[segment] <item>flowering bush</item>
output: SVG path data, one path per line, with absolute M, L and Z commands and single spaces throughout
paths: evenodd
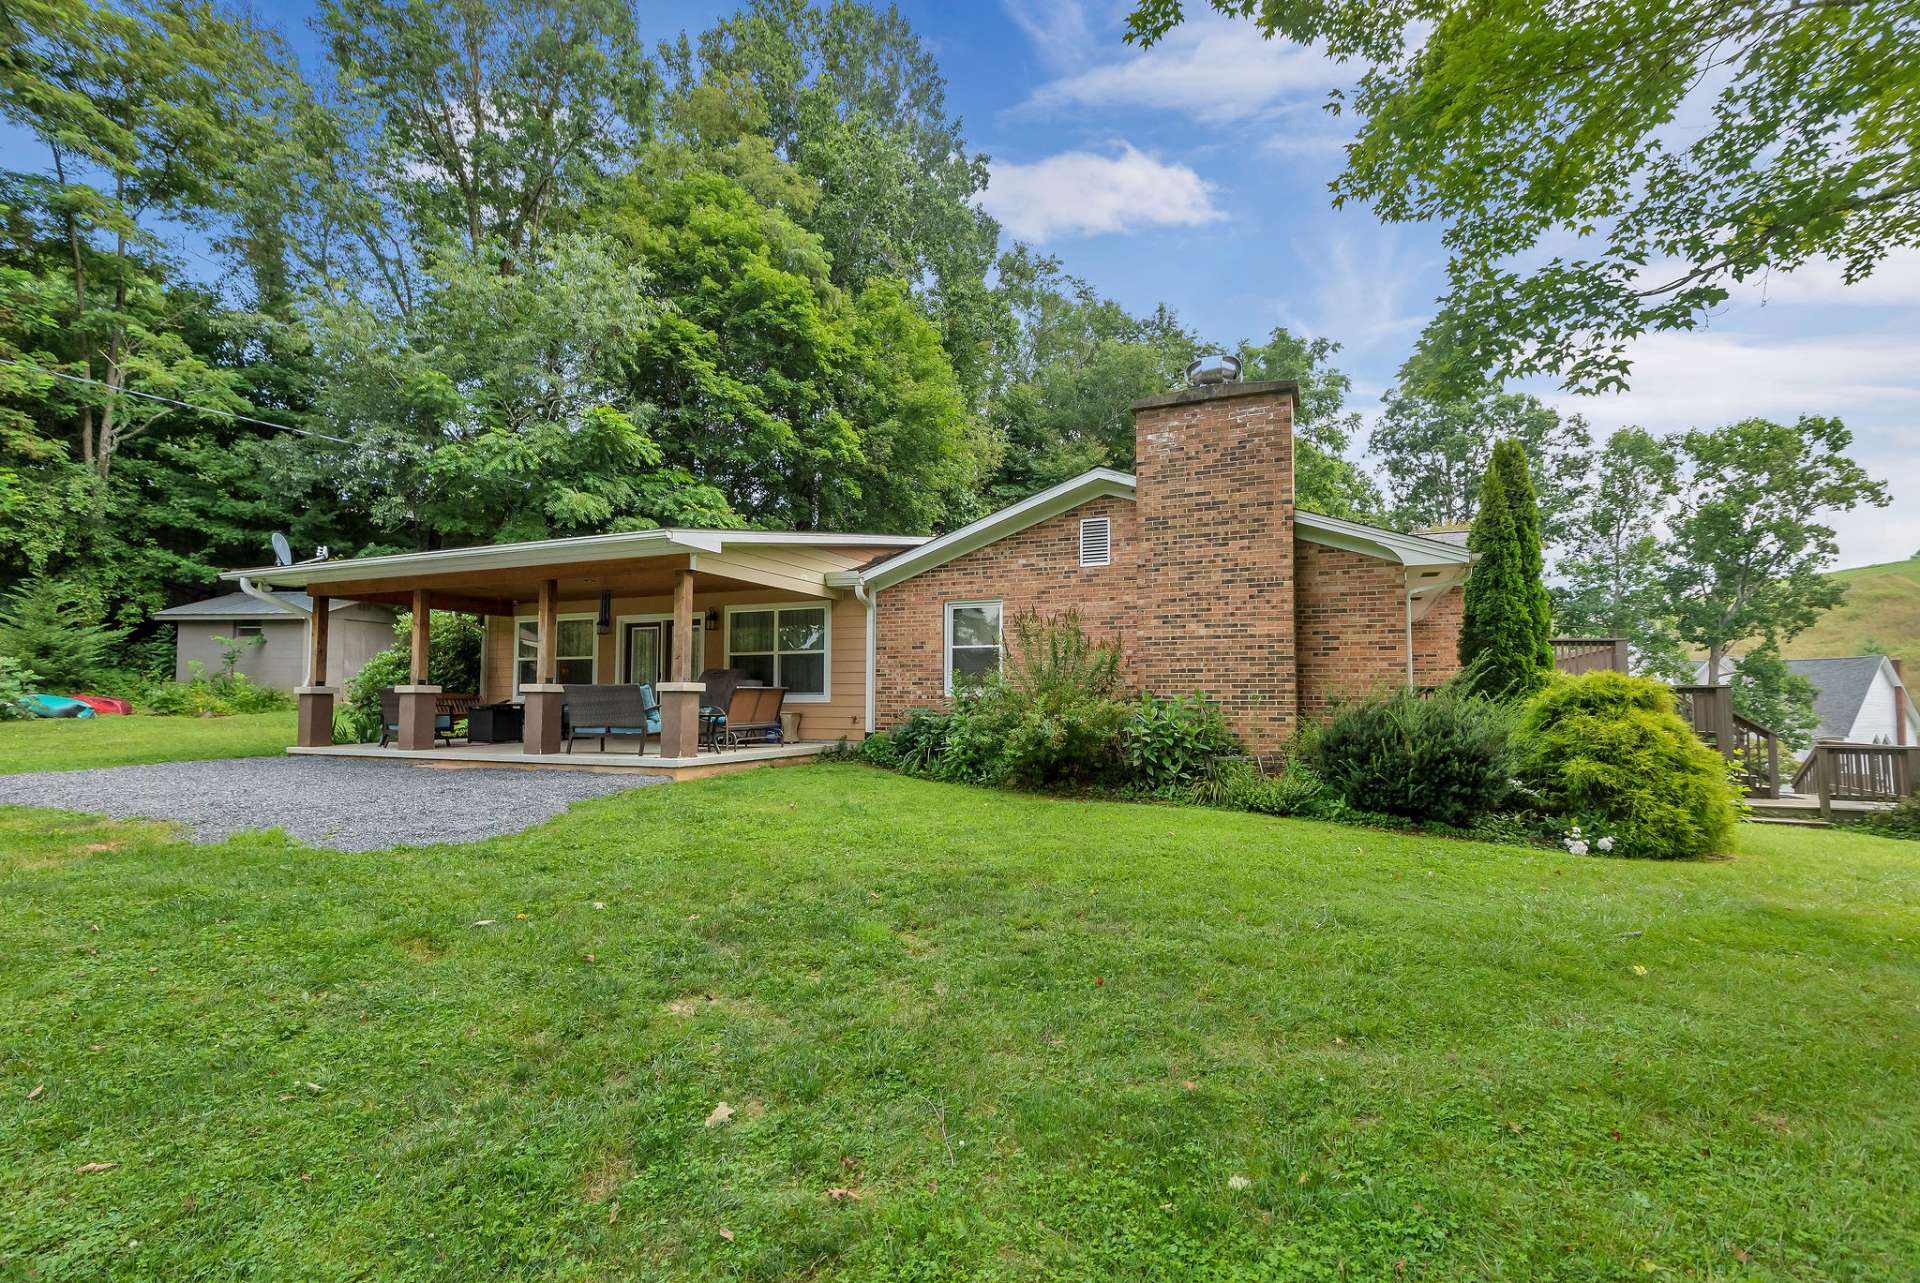
M 1593 851 L 1608 854 L 1613 853 L 1617 841 L 1610 835 L 1602 835 L 1574 823 L 1567 829 L 1560 844 L 1572 855 L 1586 855 Z

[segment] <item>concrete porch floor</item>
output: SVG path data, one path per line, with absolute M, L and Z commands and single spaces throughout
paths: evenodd
M 772 765 L 795 765 L 811 760 L 830 745 L 824 741 L 759 746 L 703 752 L 694 757 L 658 757 L 658 740 L 649 740 L 647 754 L 636 754 L 630 737 L 609 737 L 607 751 L 600 751 L 596 739 L 576 742 L 574 753 L 527 754 L 518 742 L 474 744 L 440 744 L 429 750 L 409 750 L 374 744 L 339 744 L 315 747 L 288 747 L 288 755 L 407 761 L 415 765 L 453 769 L 472 767 L 558 768 L 604 771 L 634 771 L 683 779 Z

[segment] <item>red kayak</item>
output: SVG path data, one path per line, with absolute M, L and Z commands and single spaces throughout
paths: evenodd
M 133 707 L 129 701 L 101 696 L 77 694 L 68 697 L 92 708 L 96 715 L 127 715 L 133 713 Z

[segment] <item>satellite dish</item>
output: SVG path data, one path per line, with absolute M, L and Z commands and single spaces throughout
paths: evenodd
M 293 556 L 291 548 L 285 535 L 279 532 L 274 532 L 271 536 L 271 542 L 274 553 L 276 566 L 289 566 L 293 564 Z

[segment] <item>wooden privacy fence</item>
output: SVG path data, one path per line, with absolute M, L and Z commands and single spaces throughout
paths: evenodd
M 1578 675 L 1593 671 L 1612 670 L 1624 673 L 1629 671 L 1628 643 L 1625 638 L 1578 638 L 1564 637 L 1550 639 L 1556 670 L 1573 675 Z
M 1772 731 L 1744 717 L 1733 708 L 1731 688 L 1726 686 L 1686 685 L 1673 687 L 1678 710 L 1704 742 L 1718 750 L 1726 760 L 1737 764 L 1745 791 L 1750 797 L 1778 798 L 1780 794 L 1779 739 Z
M 1796 792 L 1817 791 L 1823 815 L 1830 815 L 1832 801 L 1895 803 L 1914 793 L 1916 776 L 1920 776 L 1920 748 L 1889 745 L 1817 741 L 1792 780 Z

